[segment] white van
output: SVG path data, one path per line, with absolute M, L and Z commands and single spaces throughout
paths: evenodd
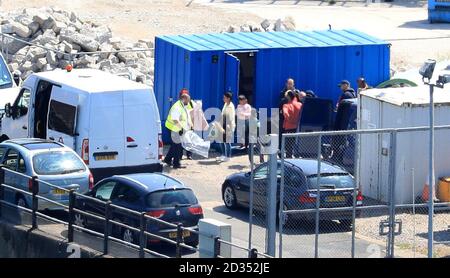
M 0 142 L 8 139 L 28 137 L 48 139 L 60 142 L 74 149 L 89 167 L 96 180 L 116 174 L 162 171 L 161 159 L 162 155 L 161 126 L 158 109 L 153 91 L 150 87 L 102 71 L 89 69 L 80 69 L 69 71 L 60 70 L 34 74 L 27 78 L 22 85 L 18 94 L 13 103 L 7 103 L 1 125 Z

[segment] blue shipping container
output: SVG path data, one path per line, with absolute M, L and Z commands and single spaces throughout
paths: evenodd
M 450 0 L 429 0 L 428 3 L 428 18 L 430 23 L 450 23 Z
M 355 84 L 358 77 L 364 76 L 369 83 L 375 85 L 389 79 L 390 69 L 390 44 L 386 42 L 355 30 L 301 31 L 278 32 L 236 33 L 160 36 L 155 38 L 155 91 L 163 125 L 173 102 L 177 99 L 179 91 L 183 88 L 188 88 L 193 99 L 202 99 L 204 109 L 223 106 L 222 99 L 223 93 L 229 90 L 234 93 L 235 103 L 238 94 L 245 94 L 254 108 L 278 108 L 280 93 L 284 86 L 286 79 L 290 77 L 295 79 L 297 89 L 312 90 L 321 98 L 328 98 L 336 102 L 341 92 L 337 86 L 339 80 L 346 79 Z

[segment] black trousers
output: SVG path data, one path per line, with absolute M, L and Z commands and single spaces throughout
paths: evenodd
M 172 143 L 170 146 L 169 150 L 165 157 L 164 161 L 169 164 L 171 164 L 174 166 L 180 166 L 180 161 L 182 157 L 183 153 L 183 149 L 181 143 Z
M 180 166 L 180 160 L 182 159 L 183 153 L 183 149 L 182 145 L 178 136 L 178 134 L 172 133 L 173 138 L 172 139 L 172 143 L 169 148 L 169 150 L 165 157 L 164 161 L 168 164 L 172 164 L 174 166 Z
M 285 146 L 285 151 L 286 155 L 285 158 L 292 158 L 293 154 L 293 150 L 295 145 L 296 139 L 295 137 L 286 137 Z M 284 132 L 282 133 L 296 133 L 297 130 L 295 129 L 287 129 L 282 131 Z

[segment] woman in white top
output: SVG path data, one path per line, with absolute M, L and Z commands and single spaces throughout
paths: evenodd
M 234 132 L 236 127 L 235 118 L 236 116 L 234 104 L 232 102 L 232 92 L 226 92 L 223 97 L 224 105 L 222 110 L 221 119 L 221 123 L 223 130 L 223 142 L 221 145 L 222 152 L 222 156 L 221 156 L 216 159 L 220 162 L 230 161 L 231 156 L 231 144 L 234 138 Z
M 237 129 L 238 143 L 242 144 L 241 145 L 241 148 L 245 149 L 248 148 L 249 140 L 248 141 L 249 135 L 249 122 L 252 112 L 252 107 L 248 103 L 247 99 L 245 95 L 241 95 L 238 97 L 239 103 L 236 110 L 237 118 Z

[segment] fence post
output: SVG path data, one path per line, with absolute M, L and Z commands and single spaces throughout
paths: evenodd
M 37 196 L 39 192 L 39 183 L 36 176 L 33 176 L 32 179 L 32 189 L 31 187 L 32 193 L 32 229 L 37 229 L 38 225 L 37 222 L 37 218 L 38 204 L 39 200 Z
M 214 240 L 214 253 L 213 257 L 216 258 L 218 258 L 220 254 L 221 251 L 220 250 L 221 248 L 220 237 L 215 237 Z
M 74 214 L 75 198 L 74 189 L 71 189 L 69 192 L 69 197 L 68 222 L 68 241 L 69 243 L 74 241 L 74 226 L 73 228 L 74 220 Z
M 390 146 L 389 155 L 390 153 L 389 165 L 390 169 L 389 174 L 389 216 L 389 225 L 388 244 L 387 257 L 394 258 L 394 252 L 395 222 L 395 193 L 396 171 L 396 147 L 397 131 L 393 130 L 390 134 Z
M 258 253 L 257 249 L 254 248 L 250 250 L 249 253 L 249 258 L 253 259 L 254 258 L 258 258 Z
M 5 173 L 3 167 L 4 166 L 0 166 L 0 200 L 3 201 L 4 199 L 4 187 L 2 186 L 4 183 Z M 0 218 L 2 215 L 2 209 L 3 205 L 4 204 L 0 203 Z
M 104 255 L 108 254 L 109 241 L 110 223 L 110 212 L 111 206 L 110 208 L 111 201 L 107 201 L 105 204 L 105 217 L 104 234 L 103 251 Z
M 284 198 L 285 176 L 285 135 L 284 137 L 282 133 L 281 138 L 281 173 L 280 188 L 280 192 L 279 211 L 277 212 L 279 216 L 278 219 L 279 219 L 278 223 L 279 227 L 278 226 L 279 232 L 279 258 L 282 258 L 283 250 L 283 232 L 285 217 L 286 219 L 284 208 Z M 256 249 L 252 249 L 252 251 L 254 250 Z M 257 254 L 256 252 L 256 256 L 257 258 Z
M 141 258 L 145 258 L 145 250 L 144 250 L 146 246 L 146 237 L 145 233 L 147 221 L 146 222 L 145 212 L 142 212 L 140 216 L 140 225 L 139 244 L 140 247 L 139 252 L 139 257 Z
M 183 227 L 181 223 L 177 224 L 177 230 L 176 247 L 176 258 L 181 258 L 182 256 L 181 245 L 183 242 Z
M 317 158 L 317 188 L 316 203 L 315 224 L 315 249 L 314 253 L 315 258 L 318 258 L 319 240 L 319 236 L 320 214 L 320 189 L 321 167 L 321 154 L 322 150 L 321 145 L 322 139 L 322 135 L 318 135 Z

